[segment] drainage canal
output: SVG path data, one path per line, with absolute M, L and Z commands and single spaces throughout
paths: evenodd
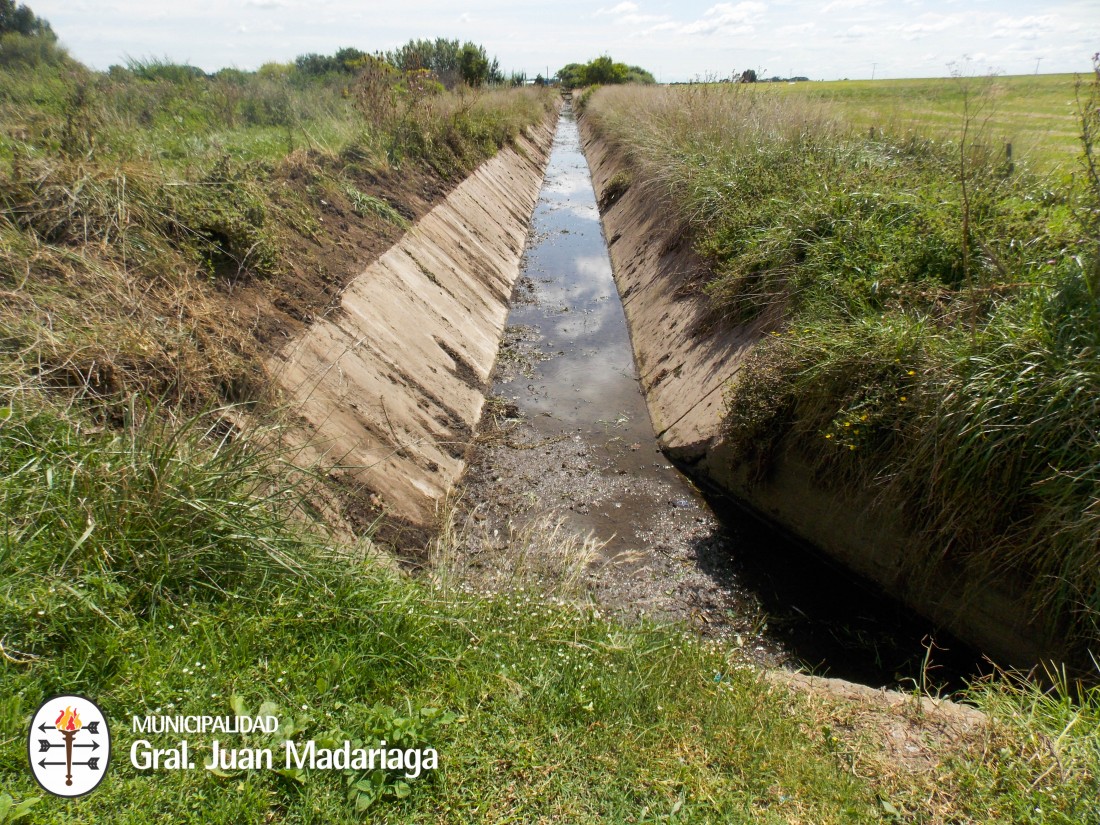
M 918 676 L 926 655 L 925 638 L 935 637 L 932 678 L 952 686 L 975 669 L 975 655 L 845 574 L 723 501 L 702 494 L 659 452 L 637 379 L 624 314 L 614 282 L 586 160 L 581 152 L 575 119 L 567 106 L 562 114 L 528 240 L 523 272 L 517 286 L 478 443 L 464 480 L 460 509 L 470 534 L 461 561 L 468 579 L 513 577 L 518 566 L 553 571 L 562 559 L 532 559 L 532 541 L 522 535 L 524 525 L 560 520 L 560 533 L 592 536 L 599 545 L 587 562 L 580 558 L 585 582 L 600 606 L 630 616 L 682 620 L 708 635 L 726 638 L 760 663 L 806 665 L 821 673 L 877 685 L 895 685 Z

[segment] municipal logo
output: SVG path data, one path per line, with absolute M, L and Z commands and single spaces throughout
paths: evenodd
M 93 702 L 82 696 L 62 695 L 51 698 L 41 705 L 32 720 L 28 735 L 28 753 L 31 769 L 36 780 L 48 793 L 63 797 L 76 797 L 89 793 L 102 781 L 108 765 L 110 753 L 110 733 L 104 713 Z

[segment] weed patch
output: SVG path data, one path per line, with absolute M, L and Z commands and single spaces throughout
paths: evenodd
M 1093 175 L 1066 181 L 1008 164 L 990 148 L 981 91 L 949 79 L 945 89 L 960 87 L 960 133 L 864 131 L 846 122 L 847 109 L 819 96 L 713 86 L 663 90 L 605 89 L 594 94 L 585 116 L 630 159 L 634 177 L 669 193 L 713 274 L 704 286 L 715 316 L 727 324 L 762 323 L 766 335 L 728 390 L 727 430 L 739 461 L 749 462 L 760 481 L 781 445 L 799 450 L 832 485 L 861 487 L 884 501 L 902 505 L 912 533 L 921 536 L 927 551 L 910 559 L 911 575 L 922 576 L 944 563 L 957 564 L 974 583 L 996 580 L 1026 591 L 1028 613 L 1046 622 L 1051 638 L 1070 638 L 1069 653 L 1084 665 L 1098 637 L 1100 598 L 1097 455 L 1098 398 L 1094 220 L 1098 195 Z

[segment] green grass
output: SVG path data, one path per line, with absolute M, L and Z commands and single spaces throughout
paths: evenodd
M 169 429 L 153 424 L 114 435 L 83 431 L 53 410 L 16 406 L 0 426 L 3 510 L 10 518 L 0 540 L 0 604 L 5 630 L 0 699 L 0 782 L 19 799 L 35 793 L 24 765 L 23 727 L 39 701 L 57 690 L 80 691 L 97 698 L 114 721 L 117 748 L 111 776 L 94 796 L 80 803 L 44 802 L 36 810 L 37 821 L 148 821 L 152 810 L 160 820 L 257 821 L 276 811 L 280 821 L 358 821 L 341 775 L 284 776 L 257 774 L 223 777 L 204 771 L 146 778 L 127 765 L 130 715 L 229 712 L 233 701 L 253 711 L 266 701 L 308 736 L 368 739 L 390 709 L 401 719 L 420 719 L 422 708 L 440 708 L 450 724 L 422 724 L 424 741 L 444 753 L 444 769 L 414 786 L 412 796 L 378 801 L 392 821 L 497 821 L 559 814 L 573 821 L 621 821 L 648 808 L 654 816 L 678 808 L 696 820 L 747 821 L 753 809 L 770 808 L 773 820 L 797 813 L 819 822 L 854 821 L 872 805 L 865 789 L 843 773 L 817 736 L 806 736 L 786 697 L 765 691 L 752 673 L 731 668 L 729 657 L 669 628 L 619 626 L 529 591 L 482 599 L 412 581 L 349 552 L 329 553 L 289 516 L 300 507 L 302 487 L 271 481 L 278 456 L 248 440 L 209 436 L 210 417 Z
M 625 152 L 634 178 L 666 191 L 713 272 L 705 287 L 717 317 L 730 324 L 758 321 L 767 335 L 729 390 L 726 430 L 738 454 L 763 479 L 781 444 L 797 447 L 832 484 L 859 486 L 904 508 L 909 527 L 926 548 L 908 560 L 916 577 L 945 564 L 957 565 L 974 588 L 992 580 L 1027 591 L 1025 610 L 1047 624 L 1051 653 L 1086 667 L 1100 637 L 1100 494 L 1098 325 L 1096 219 L 1100 188 L 1086 175 L 1039 176 L 1020 164 L 1010 167 L 984 140 L 980 121 L 949 134 L 865 131 L 849 122 L 850 105 L 798 91 L 708 86 L 666 90 L 600 90 L 587 105 L 587 117 Z M 977 117 L 989 101 L 975 96 L 969 103 Z
M 1080 151 L 1080 129 L 1077 106 L 1077 76 L 1063 73 L 1028 76 L 974 76 L 951 78 L 861 81 L 839 81 L 786 84 L 759 84 L 758 93 L 781 95 L 783 99 L 821 101 L 858 128 L 895 134 L 912 131 L 923 136 L 958 136 L 966 98 L 979 99 L 982 107 L 977 114 L 984 140 L 1000 153 L 1005 143 L 1012 143 L 1014 158 L 1043 171 L 1071 170 Z
M 403 822 L 852 822 L 929 820 L 938 811 L 951 811 L 955 821 L 1018 821 L 1079 822 L 1095 811 L 1100 697 L 1095 691 L 1070 702 L 1026 685 L 984 685 L 973 697 L 998 715 L 986 738 L 945 745 L 934 786 L 943 799 L 927 807 L 928 777 L 890 770 L 873 739 L 857 736 L 817 701 L 767 683 L 731 649 L 699 641 L 676 627 L 619 624 L 556 594 L 522 589 L 484 596 L 407 577 L 376 561 L 368 546 L 335 548 L 308 514 L 308 477 L 277 471 L 285 463 L 271 435 L 228 438 L 212 413 L 172 427 L 152 423 L 110 434 L 42 401 L 25 384 L 0 423 L 0 501 L 9 520 L 0 536 L 0 616 L 5 629 L 0 667 L 0 788 L 19 802 L 41 796 L 25 766 L 26 721 L 44 698 L 59 691 L 92 695 L 111 719 L 115 751 L 109 775 L 96 792 L 80 801 L 42 799 L 31 807 L 29 822 L 356 822 L 361 820 Z M 307 773 L 185 771 L 144 776 L 129 763 L 132 715 L 237 713 L 278 715 L 283 735 L 240 743 L 278 748 L 280 738 L 401 742 L 438 749 L 442 767 L 416 781 L 388 772 L 376 783 L 356 772 Z M 209 756 L 209 737 L 191 736 L 197 761 Z M 884 764 L 882 775 L 869 779 L 859 765 Z M 178 737 L 152 736 L 156 746 L 169 747 Z
M 419 84 L 376 61 L 358 75 L 306 76 L 294 71 L 222 72 L 209 77 L 189 67 L 148 60 L 106 73 L 91 72 L 54 46 L 6 35 L 0 59 L 0 286 L 19 298 L 0 307 L 5 352 L 34 351 L 38 370 L 52 374 L 59 385 L 101 396 L 138 392 L 193 410 L 215 403 L 265 400 L 263 357 L 248 323 L 225 324 L 237 286 L 264 282 L 261 291 L 290 307 L 299 295 L 279 296 L 286 278 L 292 294 L 304 278 L 325 284 L 347 278 L 360 263 L 349 250 L 348 272 L 329 272 L 340 265 L 331 253 L 322 261 L 325 212 L 353 214 L 382 237 L 408 226 L 400 212 L 375 192 L 403 175 L 436 182 L 441 193 L 549 113 L 552 97 L 536 90 L 445 90 L 437 84 Z M 421 196 L 396 190 L 395 198 Z

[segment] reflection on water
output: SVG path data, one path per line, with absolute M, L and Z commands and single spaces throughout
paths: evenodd
M 649 416 L 638 386 L 624 314 L 613 282 L 611 264 L 601 230 L 596 199 L 572 114 L 564 112 L 532 224 L 532 240 L 527 249 L 525 275 L 537 282 L 538 304 L 514 307 L 508 324 L 537 327 L 544 354 L 557 356 L 536 364 L 534 378 L 521 378 L 497 390 L 511 397 L 536 425 L 547 432 L 559 432 L 565 427 L 583 434 L 606 435 L 609 420 L 616 422 L 616 435 L 634 442 L 654 443 Z M 637 452 L 621 457 L 629 468 L 639 465 Z M 652 446 L 643 456 L 651 464 L 656 463 Z M 664 470 L 677 483 L 682 483 L 674 471 Z

